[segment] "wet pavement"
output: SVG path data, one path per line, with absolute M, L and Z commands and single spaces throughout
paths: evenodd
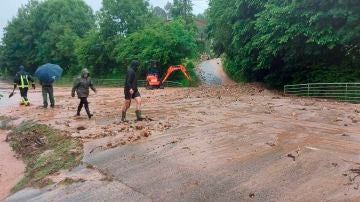
M 221 60 L 219 59 L 213 59 L 211 60 L 205 61 L 201 63 L 197 69 L 197 73 L 199 78 L 201 82 L 201 84 L 209 86 L 220 85 L 225 85 L 234 84 L 234 83 L 226 74 L 223 69 Z

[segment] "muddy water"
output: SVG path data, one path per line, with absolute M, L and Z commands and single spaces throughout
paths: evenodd
M 0 89 L 0 95 L 3 95 L 1 96 L 0 97 L 0 107 L 5 107 L 12 106 L 18 103 L 20 99 L 20 96 L 18 92 L 15 92 L 15 95 L 11 98 L 8 97 L 11 92 L 11 90 L 9 89 Z M 2 85 L 1 83 L 0 85 Z
M 14 157 L 14 153 L 11 148 L 5 140 L 6 138 L 6 131 L 0 130 L 0 152 L 1 156 L 0 161 L 0 201 L 4 199 L 10 192 L 11 188 L 16 185 L 16 184 L 21 178 L 25 169 L 25 167 L 24 163 L 20 160 Z
M 90 94 L 90 108 L 95 115 L 93 120 L 88 120 L 83 111 L 81 117 L 73 117 L 79 100 L 69 97 L 70 88 L 55 88 L 57 104 L 55 109 L 40 109 L 41 101 L 41 92 L 30 94 L 34 104 L 28 108 L 15 106 L 6 108 L 2 113 L 36 120 L 68 132 L 84 141 L 84 163 L 93 165 L 98 170 L 112 177 L 112 182 L 94 180 L 89 176 L 81 176 L 87 181 L 68 186 L 48 187 L 33 195 L 26 191 L 14 194 L 8 201 L 49 201 L 82 201 L 86 200 L 113 201 L 177 201 L 349 201 L 359 201 L 360 177 L 354 178 L 355 174 L 350 170 L 359 168 L 360 138 L 360 105 L 284 97 L 252 84 L 209 87 L 203 86 L 191 89 L 168 89 L 150 91 L 140 90 L 143 100 L 143 115 L 151 118 L 155 121 L 135 123 L 134 106 L 129 111 L 128 118 L 131 122 L 127 124 L 117 122 L 121 114 L 122 89 L 99 88 L 97 95 Z M 133 140 L 143 128 L 151 130 L 151 137 Z M 15 200 L 18 196 L 25 200 Z

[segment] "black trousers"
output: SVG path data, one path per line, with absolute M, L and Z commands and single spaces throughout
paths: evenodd
M 84 107 L 88 116 L 90 117 L 91 115 L 89 108 L 89 103 L 87 99 L 87 97 L 79 97 L 80 101 L 77 112 L 78 116 L 79 115 L 83 107 Z
M 19 88 L 21 97 L 26 101 L 28 101 L 27 95 L 28 91 L 28 87 L 24 87 L 26 88 Z

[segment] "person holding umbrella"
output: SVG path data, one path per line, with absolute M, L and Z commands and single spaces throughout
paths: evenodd
M 80 100 L 79 106 L 78 107 L 76 116 L 80 116 L 80 113 L 83 107 L 84 106 L 89 119 L 94 115 L 90 113 L 89 104 L 87 98 L 89 95 L 89 88 L 91 88 L 95 93 L 97 92 L 91 80 L 89 71 L 85 68 L 86 69 L 83 69 L 80 77 L 75 80 L 72 90 L 71 96 L 74 97 L 75 97 L 75 93 L 76 91 L 77 95 Z
M 51 64 L 48 63 L 39 67 L 36 71 L 35 74 L 39 80 L 41 85 L 42 85 L 43 105 L 44 109 L 48 107 L 48 95 L 49 97 L 50 103 L 50 107 L 53 108 L 55 107 L 55 102 L 53 90 L 53 85 L 54 81 L 60 78 L 63 72 L 63 70 L 59 65 Z
M 33 88 L 34 90 L 35 88 L 34 80 L 29 73 L 25 71 L 25 68 L 22 64 L 19 68 L 19 70 L 16 74 L 14 80 L 14 87 L 13 91 L 10 95 L 9 97 L 12 97 L 14 94 L 14 92 L 18 85 L 19 88 L 22 99 L 21 98 L 20 105 L 22 105 L 29 106 L 30 104 L 29 99 L 28 101 L 27 95 L 30 83 L 30 81 Z

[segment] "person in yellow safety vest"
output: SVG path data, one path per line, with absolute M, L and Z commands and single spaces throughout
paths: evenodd
M 19 70 L 16 74 L 15 78 L 14 79 L 14 91 L 17 87 L 18 85 L 20 92 L 22 98 L 20 104 L 21 105 L 29 106 L 30 104 L 30 103 L 27 97 L 27 93 L 31 82 L 33 89 L 35 89 L 34 79 L 33 79 L 29 73 L 25 71 L 25 68 L 22 64 L 19 68 Z

